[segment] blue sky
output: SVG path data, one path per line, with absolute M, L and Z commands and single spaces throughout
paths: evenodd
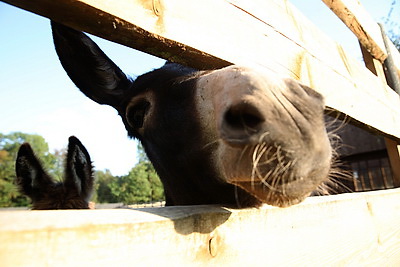
M 110 169 L 114 175 L 126 175 L 136 162 L 136 142 L 127 138 L 125 130 L 116 112 L 110 107 L 98 105 L 82 95 L 69 79 L 60 65 L 53 46 L 49 22 L 47 19 L 0 2 L 0 101 L 1 105 L 0 126 L 0 132 L 5 133 L 16 131 L 39 134 L 43 136 L 49 144 L 51 151 L 65 147 L 69 136 L 74 135 L 78 137 L 87 148 L 97 170 Z M 322 30 L 338 42 L 356 58 L 361 58 L 356 38 L 351 33 L 320 0 L 291 0 L 299 9 Z M 99 38 L 93 37 L 107 55 L 129 75 L 136 76 L 162 65 L 165 61 L 134 50 Z M 388 13 L 392 0 L 377 1 L 373 0 L 360 1 L 377 21 L 382 22 Z M 400 18 L 400 10 L 398 2 L 391 18 Z

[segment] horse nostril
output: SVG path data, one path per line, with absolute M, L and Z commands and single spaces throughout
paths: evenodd
M 232 141 L 241 143 L 246 142 L 250 140 L 252 136 L 260 131 L 261 126 L 265 120 L 260 111 L 254 105 L 247 103 L 242 103 L 232 106 L 225 112 L 222 123 L 221 128 L 222 138 L 230 142 Z
M 240 130 L 241 129 L 250 129 L 250 130 L 255 128 L 263 121 L 259 117 L 252 114 L 248 113 L 242 111 L 228 110 L 225 115 L 225 121 L 231 128 Z
M 257 108 L 250 104 L 246 103 L 240 103 L 240 104 L 230 107 L 225 114 L 224 118 L 227 125 L 233 129 L 240 130 L 257 130 L 256 128 L 265 120 Z

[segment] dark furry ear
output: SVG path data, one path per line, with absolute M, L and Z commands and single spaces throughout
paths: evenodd
M 16 165 L 16 183 L 21 193 L 26 195 L 33 200 L 35 196 L 35 189 L 45 190 L 47 186 L 53 183 L 52 179 L 46 172 L 42 166 L 39 160 L 35 155 L 31 147 L 28 143 L 25 143 L 20 146 L 17 156 Z
M 78 88 L 88 97 L 100 104 L 105 104 L 113 106 L 117 109 L 121 101 L 126 90 L 129 89 L 132 83 L 114 62 L 106 56 L 102 50 L 85 34 L 65 26 L 52 21 L 51 24 L 55 48 L 61 63 L 68 75 Z
M 67 158 L 65 173 L 65 179 L 64 183 L 68 189 L 73 188 L 77 191 L 80 196 L 88 202 L 93 191 L 94 181 L 93 168 L 90 157 L 86 149 L 79 140 L 77 137 L 71 136 L 69 139 Z

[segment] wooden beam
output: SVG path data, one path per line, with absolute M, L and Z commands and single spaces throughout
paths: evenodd
M 358 0 L 322 0 L 345 24 L 357 37 L 361 43 L 373 57 L 383 63 L 387 56 L 387 52 L 383 40 L 380 28 L 377 23 L 365 9 Z M 400 53 L 392 43 L 389 48 L 394 58 L 395 65 L 400 76 Z
M 246 1 L 242 0 L 205 0 L 201 1 L 175 0 L 119 0 L 117 6 L 113 0 L 55 0 L 6 0 L 5 2 L 15 5 L 73 27 L 163 58 L 202 69 L 220 67 L 233 63 L 258 68 L 269 68 L 279 75 L 292 77 L 322 93 L 325 97 L 327 106 L 344 113 L 370 128 L 396 139 L 400 139 L 400 98 L 391 89 L 384 85 L 358 62 L 350 57 L 343 49 L 321 32 L 287 1 L 269 0 Z
M 194 48 L 176 42 L 165 38 L 161 35 L 156 35 L 143 29 L 132 23 L 138 20 L 144 23 L 153 22 L 158 18 L 157 7 L 152 5 L 159 1 L 120 0 L 117 5 L 112 1 L 99 1 L 100 8 L 92 3 L 85 3 L 85 1 L 65 0 L 58 1 L 46 0 L 31 1 L 21 0 L 10 0 L 5 2 L 46 17 L 55 21 L 62 23 L 78 30 L 84 31 L 103 38 L 172 61 L 177 61 L 188 66 L 192 62 L 192 66 L 201 69 L 207 66 L 210 68 L 219 68 L 227 66 L 231 64 Z M 130 22 L 123 19 L 129 12 L 134 19 Z
M 304 203 L 288 208 L 277 208 L 266 206 L 259 209 L 236 210 L 215 206 L 197 206 L 136 209 L 55 211 L 0 211 L 0 256 L 1 266 L 159 266 L 171 263 L 175 266 L 318 266 L 322 263 L 327 266 L 396 266 L 400 261 L 399 223 L 400 219 L 400 190 L 389 190 L 309 198 Z
M 389 48 L 391 55 L 392 55 L 394 64 L 397 70 L 397 73 L 400 78 L 400 53 L 399 51 L 391 41 L 389 44 Z
M 385 138 L 385 142 L 391 167 L 394 187 L 400 187 L 400 143 L 399 143 L 388 138 Z
M 400 187 L 400 144 L 399 142 L 386 137 L 384 138 L 392 173 L 393 183 L 394 187 Z M 373 73 L 381 80 L 382 84 L 386 84 L 387 82 L 383 68 L 383 66 L 381 62 L 374 58 L 372 56 L 360 42 L 360 46 L 366 67 Z
M 373 19 L 371 16 L 360 3 L 358 0 L 322 0 L 344 23 L 357 37 L 360 42 L 368 51 L 372 56 L 382 62 L 384 61 L 387 56 L 386 50 L 384 44 L 379 26 Z

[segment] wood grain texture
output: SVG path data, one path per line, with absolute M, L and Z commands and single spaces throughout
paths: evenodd
M 387 58 L 387 50 L 384 44 L 380 28 L 378 24 L 374 21 L 372 17 L 365 9 L 358 0 L 322 0 L 345 24 L 357 37 L 362 45 L 366 48 L 371 55 L 382 63 Z M 391 42 L 389 49 L 394 59 L 394 63 L 400 76 L 400 53 Z
M 400 187 L 400 142 L 385 137 L 384 140 L 390 163 L 392 173 L 393 183 L 394 187 Z M 380 79 L 382 84 L 387 84 L 387 82 L 383 68 L 382 63 L 376 59 L 367 51 L 365 47 L 361 46 L 363 56 L 366 67 Z
M 388 138 L 385 138 L 386 148 L 387 150 L 390 163 L 392 172 L 393 180 L 394 187 L 400 187 L 400 143 L 399 143 Z
M 0 250 L 1 266 L 158 266 L 162 265 L 189 266 L 318 266 L 323 262 L 325 266 L 395 266 L 400 260 L 400 191 L 397 189 L 364 193 L 356 193 L 333 196 L 308 198 L 304 203 L 288 208 L 277 208 L 266 206 L 259 209 L 236 210 L 215 206 L 197 206 L 136 209 L 55 211 L 0 211 Z
M 344 23 L 357 37 L 360 42 L 369 52 L 373 57 L 383 62 L 387 55 L 384 43 L 382 37 L 381 31 L 378 24 L 374 21 L 372 17 L 365 9 L 358 0 L 322 0 Z

